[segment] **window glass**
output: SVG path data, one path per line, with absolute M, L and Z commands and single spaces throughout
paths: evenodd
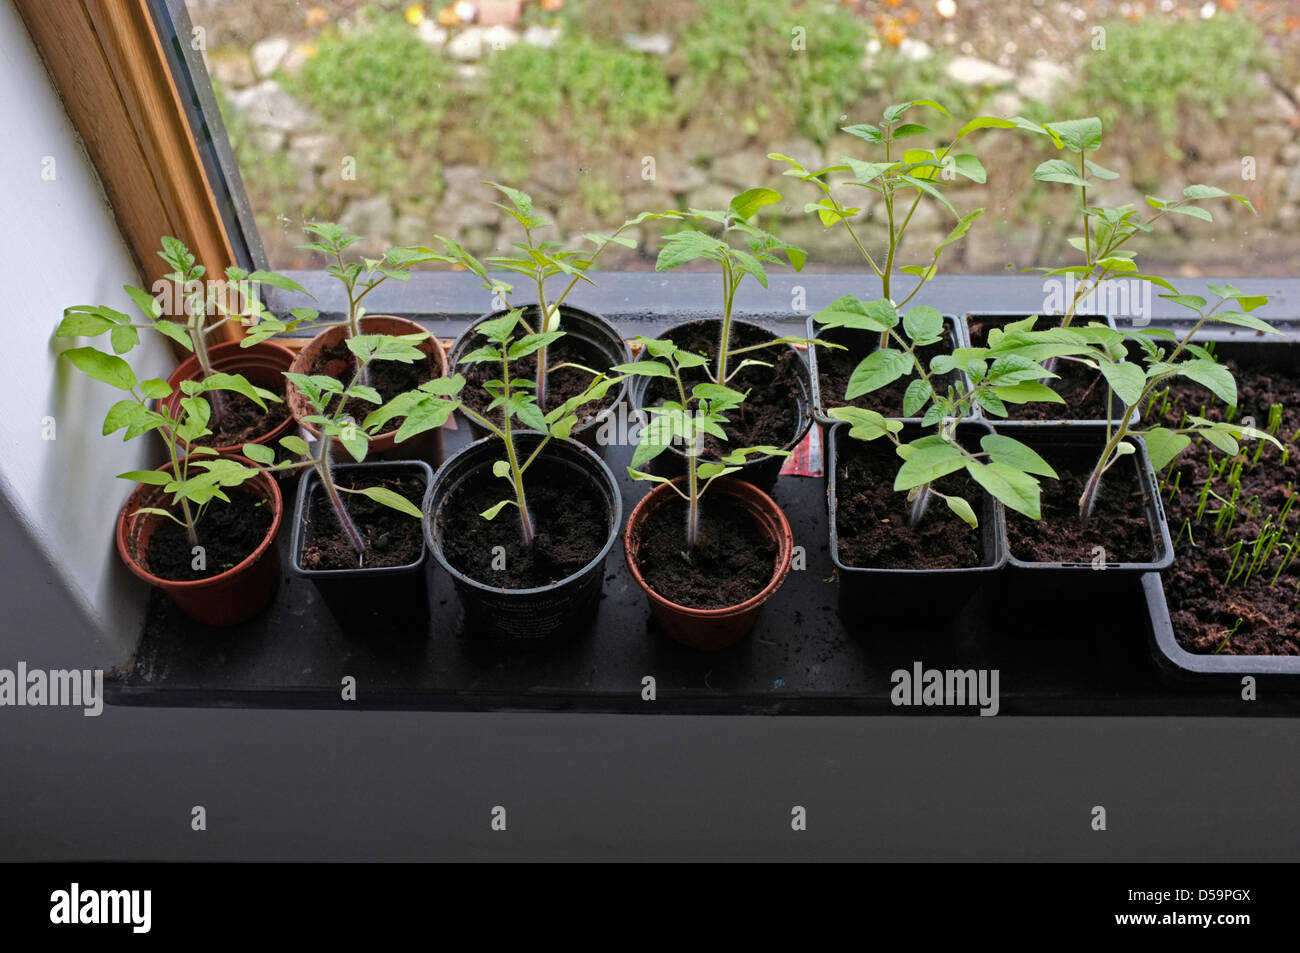
M 1300 260 L 1300 17 L 1288 2 L 1147 2 L 932 0 L 479 0 L 454 2 L 187 0 L 270 266 L 295 269 L 320 264 L 299 248 L 304 220 L 335 220 L 364 237 L 369 250 L 454 235 L 476 254 L 488 255 L 516 239 L 480 181 L 497 180 L 529 190 L 561 242 L 616 225 L 642 210 L 724 207 L 732 193 L 758 184 L 777 187 L 786 201 L 764 213 L 767 226 L 810 251 L 809 267 L 825 271 L 864 267 L 844 228 L 826 228 L 804 208 L 821 196 L 766 155 L 783 152 L 813 169 L 852 157 L 879 161 L 878 149 L 839 131 L 843 125 L 874 122 L 890 103 L 925 97 L 945 104 L 954 121 L 918 107 L 914 120 L 935 129 L 907 141 L 928 148 L 965 118 L 986 113 L 1045 121 L 1095 114 L 1105 122 L 1105 141 L 1094 159 L 1119 177 L 1099 184 L 1098 201 L 1145 204 L 1147 194 L 1177 199 L 1188 184 L 1205 183 L 1247 196 L 1259 215 L 1229 200 L 1203 203 L 1216 221 L 1168 215 L 1139 246 L 1142 268 L 1176 276 L 1296 274 Z M 988 210 L 964 241 L 945 252 L 944 272 L 1003 273 L 1075 261 L 1067 239 L 1079 233 L 1078 190 L 1032 179 L 1036 166 L 1059 155 L 1047 139 L 1015 130 L 987 130 L 964 140 L 989 172 L 986 184 L 958 179 L 948 193 L 957 211 Z M 926 201 L 909 226 L 909 262 L 945 235 L 954 219 L 942 206 Z M 865 244 L 883 248 L 886 210 L 868 189 L 847 189 Z M 658 232 L 647 226 L 640 250 L 610 250 L 605 268 L 652 269 Z

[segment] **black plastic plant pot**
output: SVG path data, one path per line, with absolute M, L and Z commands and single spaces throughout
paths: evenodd
M 850 442 L 873 453 L 889 457 L 893 472 L 901 463 L 893 444 L 883 437 L 869 443 L 849 437 L 849 425 L 841 422 L 829 430 L 827 442 L 827 488 L 830 551 L 839 588 L 840 614 L 846 625 L 876 634 L 880 623 L 895 625 L 895 616 L 924 616 L 924 628 L 953 624 L 973 598 L 1002 569 L 1007 561 L 1004 506 L 972 482 L 971 486 L 980 493 L 978 500 L 968 495 L 977 512 L 980 560 L 976 565 L 954 568 L 883 568 L 848 564 L 842 554 L 839 521 L 842 502 L 851 490 L 840 478 L 839 465 Z M 977 451 L 979 439 L 993 430 L 981 422 L 958 423 L 957 437 L 964 445 Z M 927 518 L 958 519 L 941 500 L 931 499 Z M 906 443 L 933 431 L 908 423 L 898 436 Z M 879 494 L 894 494 L 901 502 L 906 494 L 892 489 L 892 481 L 877 483 L 874 488 Z
M 813 388 L 807 364 L 800 350 L 789 344 L 780 346 L 795 354 L 795 360 L 790 364 L 795 372 L 795 391 L 793 398 L 796 422 L 794 436 L 781 445 L 780 449 L 792 452 L 806 436 L 813 422 L 812 403 Z M 751 455 L 735 476 L 748 482 L 769 493 L 775 487 L 786 458 L 775 454 Z M 651 461 L 649 470 L 659 476 L 674 478 L 686 473 L 686 450 L 674 445 Z M 634 417 L 642 426 L 647 419 L 644 409 L 648 390 L 655 381 L 663 382 L 662 378 L 636 376 L 631 379 L 628 393 Z M 780 336 L 754 323 L 732 319 L 732 335 L 744 328 L 744 333 L 774 341 Z M 659 338 L 668 338 L 697 326 L 712 326 L 717 329 L 716 337 L 720 334 L 721 322 L 719 318 L 684 322 L 666 330 Z M 771 351 L 746 352 L 745 358 L 771 360 Z
M 1107 402 L 1108 385 L 1099 372 L 1088 372 L 1077 365 L 1069 366 L 1063 361 L 1056 361 L 1055 372 L 1062 377 L 1071 376 L 1068 383 L 1058 378 L 1050 383 L 1060 393 L 1064 388 L 1079 385 L 1096 388 L 1100 396 L 1094 404 L 1097 413 L 1078 417 L 1068 403 L 1075 391 L 1062 392 L 1061 396 L 1066 397 L 1067 405 L 1040 402 L 1021 406 L 1034 409 L 1047 415 L 1040 421 L 1033 420 L 1023 415 L 1024 422 L 1057 422 L 1073 421 L 1105 424 L 1106 407 L 1110 407 L 1111 419 L 1119 420 L 1125 409 L 1123 402 L 1111 392 Z M 1021 320 L 1029 316 L 1026 312 L 1004 311 L 967 312 L 963 332 L 967 346 L 984 347 L 987 330 Z M 1116 320 L 1109 315 L 1079 314 L 1073 320 L 1079 327 L 1094 322 L 1103 322 L 1113 330 L 1118 330 Z M 1059 325 L 1062 316 L 1043 314 L 1035 326 L 1041 330 Z M 999 419 L 980 413 L 997 425 Z M 1011 422 L 1021 422 L 1021 417 Z
M 291 543 L 291 564 L 294 574 L 311 582 L 344 630 L 370 632 L 380 627 L 387 633 L 426 634 L 428 622 L 428 588 L 425 567 L 427 548 L 421 545 L 417 558 L 403 565 L 329 569 L 310 569 L 302 565 L 302 553 L 310 538 L 312 502 L 324 495 L 315 470 L 309 467 L 300 478 L 295 506 Z M 416 478 L 425 484 L 422 511 L 426 508 L 433 478 L 433 469 L 422 460 L 336 464 L 330 469 L 336 481 L 354 476 L 369 486 L 378 479 L 396 477 Z M 344 504 L 353 497 L 344 493 Z
M 839 328 L 828 329 L 820 328 L 810 315 L 806 324 L 806 336 L 841 345 L 849 350 L 835 354 L 851 353 L 854 366 L 878 348 L 879 333 L 859 329 Z M 823 391 L 830 351 L 812 344 L 807 351 L 814 420 L 827 427 L 840 423 L 829 414 L 833 407 L 846 405 L 842 398 L 837 402 L 828 401 Z M 956 315 L 944 314 L 944 324 L 953 349 L 969 346 L 965 337 L 966 325 Z M 902 391 L 913 376 L 903 377 L 891 390 L 896 392 L 897 412 L 880 411 L 885 417 L 920 422 L 920 417 L 904 417 L 902 411 Z M 969 386 L 968 378 L 962 373 L 961 378 L 965 385 Z
M 1120 458 L 1103 478 L 1103 493 L 1109 485 L 1138 493 L 1145 527 L 1144 558 L 1135 558 L 1136 551 L 1118 559 L 1094 541 L 1073 560 L 1037 560 L 1016 540 L 1014 521 L 1032 522 L 1018 514 L 1008 515 L 1008 583 L 1019 590 L 1049 595 L 1065 584 L 1074 592 L 1097 592 L 1111 586 L 1134 587 L 1140 574 L 1166 569 L 1174 559 L 1174 548 L 1157 482 L 1144 442 L 1138 437 L 1132 437 L 1137 452 Z M 1039 453 L 1063 477 L 1070 472 L 1083 484 L 1107 443 L 1107 428 L 1104 423 L 1078 422 L 1010 422 L 997 425 L 998 432 L 1017 439 Z M 1080 521 L 1075 493 L 1053 510 L 1048 496 L 1055 481 L 1041 477 L 1044 495 L 1044 510 L 1040 525 L 1042 533 L 1053 534 L 1053 527 L 1064 527 L 1064 520 Z M 1094 514 L 1093 520 L 1105 520 L 1104 514 Z
M 501 587 L 463 572 L 450 563 L 444 545 L 449 514 L 459 490 L 486 483 L 499 486 L 503 497 L 508 494 L 508 482 L 493 475 L 493 465 L 506 457 L 500 438 L 491 437 L 469 444 L 447 460 L 434 476 L 431 491 L 426 500 L 424 529 L 427 545 L 439 565 L 451 576 L 465 615 L 465 630 L 491 646 L 518 649 L 543 647 L 573 638 L 585 629 L 595 613 L 600 599 L 606 560 L 617 539 L 622 522 L 622 501 L 617 482 L 606 464 L 588 448 L 573 440 L 552 439 L 531 466 L 551 468 L 535 472 L 545 473 L 547 485 L 567 487 L 585 485 L 593 489 L 607 510 L 606 536 L 598 553 L 579 571 L 541 587 L 514 589 Z M 526 459 L 536 448 L 543 435 L 529 430 L 515 433 L 517 451 Z M 499 520 L 516 520 L 514 507 L 508 507 L 495 518 Z
M 583 358 L 577 362 L 598 371 L 632 361 L 632 354 L 626 342 L 616 328 L 599 314 L 563 303 L 560 307 L 562 329 L 567 336 L 560 342 L 578 346 Z M 572 437 L 603 456 L 605 445 L 613 440 L 609 434 L 618 434 L 618 415 L 626 400 L 628 383 L 624 381 L 611 391 L 614 400 L 599 413 L 575 427 Z M 482 316 L 474 321 L 453 343 L 448 353 L 449 373 L 465 373 L 465 368 L 457 365 L 465 355 L 487 342 L 477 332 L 478 325 L 503 316 L 509 311 L 502 309 Z M 476 422 L 458 414 L 468 426 L 474 439 L 481 439 L 491 434 Z M 525 317 L 535 326 L 537 307 L 533 305 L 525 308 Z
M 1150 650 L 1160 678 L 1168 686 L 1178 689 L 1241 692 L 1243 677 L 1250 676 L 1266 687 L 1273 683 L 1283 690 L 1294 691 L 1300 683 L 1300 656 L 1288 655 L 1201 654 L 1188 652 L 1177 641 L 1160 574 L 1148 573 L 1141 576 L 1141 586 L 1151 623 L 1150 634 Z

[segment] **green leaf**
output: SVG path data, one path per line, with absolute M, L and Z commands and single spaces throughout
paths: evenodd
M 511 470 L 510 465 L 508 460 L 498 460 L 493 463 L 492 471 L 495 477 L 502 478 L 507 478 L 510 474 Z
M 912 358 L 905 353 L 891 348 L 883 348 L 875 351 L 862 361 L 852 373 L 844 398 L 850 401 L 887 385 L 912 370 L 914 366 Z
M 936 437 L 921 439 L 903 447 L 899 451 L 907 451 L 908 455 L 896 476 L 893 489 L 902 491 L 933 482 L 943 476 L 962 469 L 968 460 L 959 448 L 948 442 Z
M 987 173 L 981 162 L 976 156 L 969 154 L 961 154 L 954 157 L 953 166 L 956 172 L 977 183 L 985 183 L 987 179 Z
M 133 482 L 155 486 L 163 486 L 171 482 L 172 476 L 164 471 L 154 470 L 132 470 L 117 475 L 117 478 L 129 480 Z
M 978 528 L 978 519 L 973 509 L 967 501 L 961 497 L 949 496 L 945 496 L 945 501 L 950 510 L 958 516 L 965 522 L 973 528 Z
M 1103 126 L 1099 117 L 1088 117 L 1086 118 L 1047 123 L 1043 127 L 1058 138 L 1063 146 L 1073 152 L 1095 151 L 1101 146 Z
M 731 201 L 729 207 L 740 219 L 748 220 L 754 216 L 761 207 L 778 203 L 782 200 L 781 194 L 770 188 L 753 188 L 736 195 Z
M 914 417 L 922 410 L 933 395 L 933 389 L 927 380 L 918 377 L 910 382 L 905 392 L 903 400 L 903 411 L 905 416 Z
M 904 426 L 901 421 L 887 419 L 876 411 L 853 407 L 837 407 L 829 410 L 829 415 L 850 425 L 849 436 L 860 440 L 869 441 L 888 434 L 900 432 Z
M 161 305 L 157 298 L 134 286 L 125 285 L 124 289 L 139 309 L 150 319 L 159 319 L 163 314 Z
M 1034 171 L 1033 178 L 1038 181 L 1062 183 L 1075 186 L 1088 186 L 1088 182 L 1075 167 L 1065 160 L 1057 158 L 1044 161 Z
M 421 510 L 404 497 L 390 489 L 382 487 L 369 487 L 354 491 L 383 505 L 418 519 L 422 519 L 423 515 Z
M 931 131 L 928 127 L 914 123 L 905 123 L 898 126 L 892 131 L 892 139 L 897 140 L 917 135 L 929 134 Z
M 1196 218 L 1203 221 L 1212 222 L 1213 218 L 1212 214 L 1207 210 L 1197 206 L 1187 205 L 1171 205 L 1166 208 L 1168 212 Z
M 275 454 L 272 449 L 264 445 L 252 443 L 245 443 L 242 449 L 242 455 L 256 463 L 267 465 L 272 465 L 275 461 Z
M 850 125 L 852 126 L 841 127 L 841 131 L 872 143 L 878 143 L 882 142 L 882 133 L 880 129 L 874 125 L 864 124 Z
M 193 351 L 193 343 L 187 331 L 182 325 L 170 320 L 160 319 L 154 325 L 154 329 L 181 345 L 188 351 Z
M 866 162 L 845 156 L 843 160 L 851 169 L 858 183 L 865 185 L 871 183 L 889 170 L 899 165 L 899 162 Z
M 171 388 L 166 381 L 159 378 L 146 379 L 140 383 L 141 392 L 145 398 L 159 400 L 170 396 L 171 392 Z
M 1021 404 L 1032 402 L 1047 402 L 1065 404 L 1065 400 L 1052 388 L 1038 381 L 1025 381 L 1014 385 L 1006 386 L 997 386 L 992 388 L 999 399 L 1006 403 Z
M 266 406 L 266 399 L 277 400 L 274 395 L 264 389 L 258 388 L 241 375 L 218 372 L 208 376 L 193 389 L 195 394 L 221 390 L 241 394 L 265 410 Z
M 674 233 L 665 237 L 656 262 L 656 272 L 670 270 L 705 256 L 717 261 L 727 247 L 723 242 L 701 232 L 688 230 Z
M 1041 519 L 1041 491 L 1038 482 L 1031 476 L 1003 462 L 984 464 L 977 461 L 968 461 L 967 470 L 971 477 L 1006 506 L 1035 520 Z
M 942 338 L 944 324 L 942 314 L 936 309 L 929 306 L 920 305 L 910 308 L 905 314 L 902 322 L 905 333 L 914 344 L 921 346 L 936 343 Z
M 905 174 L 899 174 L 898 179 L 930 195 L 938 201 L 957 218 L 957 213 L 955 209 L 944 195 L 930 182 Z
M 295 435 L 289 435 L 279 439 L 280 445 L 293 454 L 297 456 L 304 457 L 308 456 L 310 451 L 307 442 L 300 437 Z
M 99 351 L 91 347 L 81 347 L 64 351 L 65 355 L 73 365 L 92 378 L 124 391 L 130 391 L 137 384 L 137 379 L 130 367 L 122 358 Z
M 1057 479 L 1058 474 L 1036 451 L 1021 442 L 1002 434 L 988 434 L 981 439 L 981 448 L 987 453 L 993 462 L 1006 464 L 1026 473 L 1035 474 Z
M 981 116 L 973 119 L 964 124 L 957 133 L 954 140 L 961 139 L 971 132 L 987 128 L 1014 128 L 1018 125 L 1013 120 L 992 116 Z
M 1193 380 L 1208 388 L 1218 397 L 1230 406 L 1237 406 L 1237 388 L 1232 373 L 1224 366 L 1214 361 L 1203 358 L 1197 358 L 1176 364 L 1176 372 Z
M 1282 335 L 1282 332 L 1263 320 L 1241 312 L 1219 312 L 1212 315 L 1212 319 L 1224 323 L 1244 327 L 1265 333 Z
M 852 294 L 842 296 L 820 311 L 813 315 L 813 321 L 827 328 L 843 327 L 880 332 L 885 332 L 899 323 L 897 312 L 891 303 L 883 299 L 864 303 Z
M 1131 407 L 1138 402 L 1146 383 L 1147 377 L 1144 369 L 1135 364 L 1127 362 L 1112 363 L 1104 360 L 1099 362 L 1101 372 L 1117 396 L 1127 405 Z
M 1243 204 L 1253 212 L 1255 212 L 1254 205 L 1243 195 L 1230 193 L 1216 187 L 1199 184 L 1194 184 L 1185 188 L 1183 194 L 1187 199 L 1196 200 L 1219 198 L 1231 198 Z
M 728 466 L 721 463 L 705 462 L 698 465 L 697 472 L 697 476 L 701 479 L 708 480 L 731 473 L 738 472 L 741 468 L 737 466 Z
M 1191 437 L 1187 434 L 1174 431 L 1164 427 L 1158 427 L 1146 432 L 1143 436 L 1153 469 L 1158 472 L 1166 467 L 1185 449 L 1191 444 Z
M 628 374 L 651 377 L 673 378 L 673 373 L 669 367 L 657 361 L 647 359 L 643 359 L 627 364 L 622 364 L 611 367 L 610 372 L 620 374 Z

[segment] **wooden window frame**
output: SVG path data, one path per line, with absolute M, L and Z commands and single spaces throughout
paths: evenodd
M 29 32 L 98 173 L 123 236 L 147 285 L 151 286 L 170 271 L 157 254 L 163 234 L 184 240 L 210 275 L 222 275 L 230 264 L 252 265 L 237 259 L 234 242 L 222 215 L 160 36 L 150 0 L 13 0 Z M 227 322 L 218 333 L 226 340 L 239 340 L 245 331 L 238 322 Z

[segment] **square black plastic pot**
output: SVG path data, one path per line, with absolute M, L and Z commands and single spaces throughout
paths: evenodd
M 815 421 L 828 428 L 841 422 L 831 416 L 822 399 L 819 372 L 818 346 L 810 345 L 807 350 L 807 362 L 809 369 L 813 416 Z M 846 344 L 850 336 L 856 335 L 865 340 L 878 339 L 879 335 L 875 332 L 853 329 L 820 329 L 810 315 L 806 322 L 806 335 L 809 339 L 820 338 L 831 343 Z M 955 348 L 967 347 L 966 326 L 956 315 L 944 314 L 943 319 L 952 336 Z M 920 423 L 921 418 L 900 417 L 891 418 Z M 962 379 L 968 387 L 970 381 L 963 372 Z
M 848 566 L 840 556 L 837 522 L 839 487 L 837 468 L 841 441 L 850 440 L 848 424 L 840 423 L 829 430 L 827 441 L 827 492 L 830 553 L 838 581 L 840 614 L 847 626 L 862 630 L 880 621 L 892 625 L 898 616 L 923 614 L 929 628 L 953 623 L 973 597 L 1004 567 L 1007 558 L 1004 507 L 990 494 L 983 492 L 979 512 L 983 564 L 977 566 L 952 569 L 897 569 Z M 958 424 L 957 437 L 974 442 L 993 430 L 981 421 Z M 909 422 L 899 436 L 906 441 L 929 432 Z M 882 438 L 875 442 L 880 452 L 896 457 L 893 444 Z M 879 486 L 880 493 L 895 493 L 890 484 Z
M 797 420 L 796 436 L 780 449 L 793 451 L 806 436 L 813 423 L 813 389 L 807 360 L 798 348 L 787 344 L 788 348 L 798 356 L 799 392 L 795 399 Z M 775 486 L 786 458 L 778 455 L 756 455 L 748 458 L 734 476 L 752 484 L 770 494 Z M 687 473 L 686 454 L 680 447 L 673 445 L 665 452 L 658 455 L 647 467 L 650 472 L 670 479 Z M 629 398 L 633 413 L 639 425 L 644 426 L 648 417 L 644 411 L 646 392 L 654 378 L 636 375 L 629 383 Z M 732 328 L 745 328 L 760 332 L 774 340 L 780 336 L 757 324 L 733 318 Z M 663 338 L 680 328 L 704 322 L 704 319 L 681 322 L 658 336 Z M 720 319 L 706 319 L 720 325 Z
M 1152 543 L 1151 558 L 1143 561 L 1107 562 L 1104 569 L 1097 569 L 1087 558 L 1076 562 L 1033 561 L 1016 556 L 1007 540 L 1008 562 L 1008 582 L 1025 591 L 1025 587 L 1039 594 L 1050 594 L 1063 585 L 1070 586 L 1074 592 L 1103 590 L 1108 586 L 1133 586 L 1141 574 L 1166 569 L 1173 561 L 1173 543 L 1158 489 L 1158 483 L 1144 443 L 1140 437 L 1133 437 L 1136 452 L 1116 463 L 1107 479 L 1134 478 L 1145 499 L 1144 509 Z M 1084 421 L 1030 422 L 1005 422 L 997 427 L 998 432 L 1017 439 L 1035 450 L 1053 465 L 1053 450 L 1063 448 L 1086 448 L 1094 459 L 1099 456 L 1106 443 L 1106 425 Z M 1072 512 L 1064 518 L 1075 518 Z
M 1029 317 L 1028 313 L 1021 311 L 983 311 L 967 313 L 962 324 L 962 330 L 968 346 L 976 346 L 971 329 L 972 322 L 982 320 L 990 320 L 1002 322 L 1011 322 Z M 1112 329 L 1118 330 L 1116 321 L 1110 315 L 1077 315 L 1075 319 L 1083 325 L 1097 321 L 1102 321 Z M 1123 402 L 1111 392 L 1109 403 L 1113 419 L 1119 420 L 1125 409 Z M 1077 419 L 1081 422 L 1105 424 L 1105 419 Z M 1057 423 L 1076 420 L 1076 418 L 1062 418 L 1064 419 L 1043 422 Z M 1000 422 L 995 418 L 991 418 L 977 410 L 978 415 L 992 420 L 996 426 Z M 1050 326 L 1040 319 L 1037 327 L 1042 330 Z M 1107 386 L 1105 381 L 1101 380 L 1097 386 Z M 1022 421 L 1009 421 L 1014 424 Z M 1060 317 L 1045 315 L 1041 317 Z M 1023 421 L 1032 423 L 1036 421 Z
M 308 468 L 300 479 L 295 507 L 291 540 L 291 566 L 294 574 L 311 582 L 344 630 L 382 628 L 389 632 L 427 633 L 428 620 L 428 589 L 425 568 L 427 548 L 422 546 L 417 559 L 405 565 L 324 570 L 307 569 L 301 565 L 301 555 L 306 539 L 307 516 L 311 499 L 320 484 L 315 470 Z M 336 477 L 359 475 L 366 480 L 392 476 L 415 477 L 424 482 L 426 504 L 432 484 L 433 469 L 422 460 L 336 464 L 331 468 Z
M 1151 654 L 1160 678 L 1169 687 L 1192 690 L 1240 691 L 1242 676 L 1254 676 L 1264 687 L 1274 683 L 1285 690 L 1293 691 L 1300 686 L 1300 656 L 1199 654 L 1188 652 L 1177 642 L 1160 574 L 1148 573 L 1141 576 L 1141 585 L 1151 624 L 1149 632 Z

